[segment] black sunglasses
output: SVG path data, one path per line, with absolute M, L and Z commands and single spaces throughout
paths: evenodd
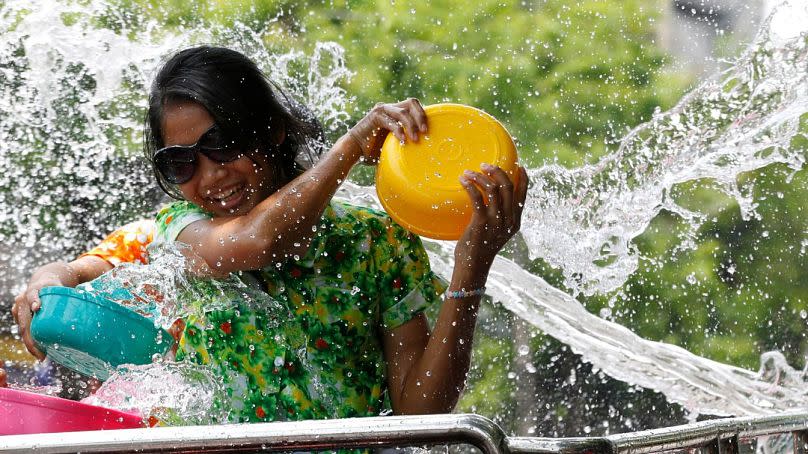
M 219 163 L 231 162 L 243 156 L 243 152 L 237 149 L 233 140 L 227 139 L 215 124 L 204 133 L 200 137 L 196 143 L 191 145 L 173 145 L 159 149 L 153 156 L 153 165 L 157 172 L 170 184 L 183 184 L 190 180 L 196 171 L 198 158 L 197 153 L 201 153 L 208 158 Z

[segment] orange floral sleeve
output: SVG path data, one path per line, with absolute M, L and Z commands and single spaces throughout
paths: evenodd
M 148 263 L 147 247 L 152 241 L 154 236 L 155 224 L 153 220 L 143 220 L 130 223 L 118 229 L 112 233 L 94 248 L 81 256 L 96 256 L 105 260 L 114 266 L 118 266 L 122 263 L 130 263 L 135 262 L 144 263 Z

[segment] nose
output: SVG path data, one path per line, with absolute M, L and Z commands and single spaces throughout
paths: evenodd
M 212 191 L 216 188 L 218 182 L 222 180 L 227 174 L 227 170 L 226 165 L 212 160 L 199 152 L 197 163 L 197 170 L 200 180 L 200 186 L 203 190 Z

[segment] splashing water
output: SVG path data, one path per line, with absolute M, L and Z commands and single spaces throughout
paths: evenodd
M 763 366 L 760 373 L 724 364 L 695 355 L 682 348 L 670 344 L 645 340 L 621 325 L 607 321 L 587 311 L 582 304 L 569 295 L 553 287 L 541 278 L 527 272 L 512 261 L 498 256 L 492 267 L 487 286 L 487 293 L 511 312 L 572 348 L 573 352 L 611 377 L 660 392 L 670 401 L 679 403 L 690 412 L 690 417 L 695 418 L 700 414 L 721 415 L 758 415 L 808 406 L 808 390 L 804 385 L 803 375 L 789 367 L 780 354 L 778 361 L 767 358 L 778 357 L 776 352 L 764 356 Z M 424 240 L 431 248 L 429 255 L 433 270 L 445 277 L 451 276 L 454 243 Z M 372 189 L 346 184 L 339 195 L 355 203 L 367 203 L 376 196 Z M 373 206 L 381 207 L 376 201 Z
M 288 93 L 309 106 L 328 132 L 344 128 L 348 97 L 340 85 L 351 74 L 344 65 L 343 49 L 332 43 L 318 43 L 310 53 L 271 51 L 267 39 L 273 31 L 256 31 L 239 23 L 226 27 L 179 27 L 175 33 L 165 33 L 156 21 L 140 20 L 145 14 L 119 12 L 117 5 L 100 0 L 87 2 L 14 1 L 0 2 L 0 211 L 0 284 L 9 299 L 18 292 L 35 266 L 57 259 L 70 259 L 122 223 L 145 217 L 151 218 L 162 196 L 139 152 L 147 91 L 154 69 L 172 52 L 198 43 L 221 44 L 243 52 Z M 207 307 L 229 307 L 236 299 L 249 304 L 277 304 L 238 280 L 207 281 L 207 287 L 191 286 L 183 273 L 185 256 L 177 251 L 151 252 L 152 266 L 125 264 L 97 280 L 95 292 L 154 317 L 155 323 L 164 327 L 199 308 L 194 302 L 204 301 Z M 114 398 L 126 393 L 124 384 L 157 379 L 162 372 L 183 376 L 174 366 L 156 362 L 150 369 L 124 368 L 98 392 L 106 405 L 121 408 Z M 143 413 L 153 404 L 175 402 L 168 413 L 158 418 L 213 423 L 219 419 L 198 419 L 193 408 L 205 408 L 204 399 L 188 407 L 180 401 L 150 397 L 168 395 L 168 389 L 145 389 L 138 404 Z M 205 380 L 184 382 L 198 388 L 194 393 L 206 392 Z M 11 325 L 8 314 L 1 315 L 0 333 Z
M 192 252 L 190 247 L 181 243 L 165 243 L 150 246 L 148 264 L 130 263 L 120 265 L 92 281 L 79 286 L 94 294 L 111 300 L 154 320 L 155 324 L 167 329 L 178 319 L 205 320 L 206 313 L 234 308 L 257 310 L 266 317 L 261 330 L 273 330 L 282 325 L 288 325 L 272 335 L 274 345 L 291 353 L 308 370 L 316 371 L 319 366 L 308 360 L 305 349 L 297 345 L 306 335 L 298 328 L 286 324 L 295 317 L 286 307 L 261 290 L 261 284 L 248 273 L 234 273 L 223 279 L 212 279 L 206 264 Z M 173 353 L 165 356 L 156 355 L 151 365 L 123 365 L 85 402 L 128 411 L 135 411 L 146 417 L 153 417 L 167 425 L 216 424 L 231 422 L 229 409 L 244 405 L 242 393 L 224 391 L 214 369 L 186 362 L 173 362 Z M 327 396 L 317 378 L 319 374 L 313 372 L 312 394 Z M 247 383 L 248 377 L 230 376 L 232 383 Z M 280 387 L 267 384 L 264 390 L 269 393 L 279 391 Z M 326 407 L 335 415 L 336 403 L 327 403 Z
M 622 140 L 618 150 L 595 164 L 571 170 L 555 165 L 533 170 L 529 174 L 533 183 L 522 230 L 532 258 L 541 257 L 564 271 L 565 285 L 574 292 L 588 295 L 611 291 L 622 285 L 638 267 L 638 254 L 631 241 L 644 232 L 653 218 L 663 210 L 674 212 L 692 226 L 685 234 L 684 247 L 694 243 L 691 237 L 706 218 L 701 214 L 678 205 L 671 196 L 671 191 L 678 183 L 711 178 L 719 190 L 736 199 L 745 218 L 756 215 L 750 187 L 740 188 L 736 179 L 743 173 L 777 163 L 785 164 L 796 172 L 805 164 L 805 150 L 790 143 L 797 136 L 805 137 L 806 131 L 800 131 L 800 122 L 808 110 L 808 50 L 805 33 L 797 37 L 777 35 L 771 27 L 785 17 L 805 17 L 804 23 L 808 23 L 808 5 L 782 6 L 764 25 L 763 30 L 750 50 L 731 67 L 697 87 L 669 111 L 656 114 L 652 120 L 634 129 Z
M 280 53 L 269 50 L 263 35 L 239 24 L 229 27 L 185 28 L 172 35 L 157 29 L 156 22 L 139 23 L 133 15 L 124 15 L 104 1 L 54 3 L 46 0 L 0 2 L 0 143 L 0 262 L 7 266 L 2 286 L 16 292 L 33 266 L 78 254 L 108 232 L 155 209 L 162 196 L 139 152 L 147 91 L 154 69 L 173 51 L 198 43 L 222 43 L 245 53 L 290 94 L 312 107 L 313 113 L 328 130 L 340 129 L 347 118 L 345 105 L 349 99 L 339 84 L 351 74 L 344 66 L 343 49 L 332 43 L 319 43 L 310 56 L 298 51 Z
M 78 286 L 96 295 L 113 301 L 153 320 L 155 325 L 168 329 L 177 319 L 192 316 L 202 317 L 205 312 L 232 308 L 239 304 L 258 309 L 267 314 L 273 315 L 267 327 L 274 328 L 291 316 L 281 304 L 260 289 L 260 285 L 249 273 L 232 274 L 226 278 L 214 279 L 209 277 L 211 273 L 204 260 L 198 257 L 189 246 L 182 243 L 150 244 L 148 264 L 132 263 L 121 264 L 92 281 Z
M 226 406 L 222 404 L 226 398 L 220 382 L 209 369 L 204 366 L 183 362 L 159 362 L 152 364 L 137 366 L 131 365 L 121 366 L 94 394 L 82 400 L 84 403 L 136 413 L 147 419 L 154 418 L 166 425 L 214 424 L 227 422 L 228 412 Z
M 339 45 L 320 44 L 310 57 L 298 51 L 279 55 L 269 51 L 260 33 L 238 25 L 226 30 L 191 30 L 173 35 L 156 30 L 153 23 L 133 25 L 129 17 L 118 17 L 107 3 L 96 1 L 54 5 L 44 0 L 9 1 L 0 5 L 0 118 L 0 244 L 17 246 L 0 248 L 0 261 L 24 275 L 35 265 L 58 257 L 70 257 L 113 228 L 152 210 L 159 199 L 151 179 L 139 158 L 125 151 L 137 148 L 150 72 L 166 54 L 196 42 L 223 42 L 246 53 L 285 88 L 312 108 L 332 132 L 344 126 L 347 97 L 339 85 L 348 75 Z M 567 286 L 577 293 L 592 294 L 617 288 L 637 267 L 637 254 L 630 243 L 663 208 L 678 214 L 697 229 L 703 215 L 677 205 L 670 197 L 671 188 L 684 181 L 711 178 L 740 203 L 744 216 L 755 216 L 754 203 L 735 182 L 740 173 L 781 162 L 796 170 L 804 166 L 804 150 L 790 147 L 807 107 L 806 36 L 778 39 L 764 32 L 749 53 L 725 72 L 701 85 L 669 112 L 660 113 L 625 137 L 618 152 L 595 164 L 571 170 L 552 165 L 531 171 L 531 188 L 522 232 L 533 257 L 542 257 L 565 272 Z M 629 330 L 588 313 L 579 302 L 503 258 L 497 258 L 489 281 L 490 295 L 520 317 L 563 342 L 605 373 L 624 381 L 659 391 L 694 414 L 758 414 L 807 405 L 801 375 L 770 354 L 760 374 L 701 358 L 675 346 L 641 339 Z M 133 382 L 160 386 L 159 367 L 131 368 L 107 384 L 96 402 L 119 408 L 155 408 L 161 401 L 127 402 L 125 396 Z M 149 293 L 150 271 L 136 267 L 122 268 L 108 278 L 124 281 L 136 292 Z M 452 244 L 430 242 L 433 267 L 446 277 L 451 271 Z M 339 195 L 359 204 L 378 206 L 372 190 L 347 184 Z M 98 27 L 95 20 L 102 15 L 117 24 L 117 32 Z M 143 399 L 166 395 L 170 389 L 150 389 Z M 163 322 L 178 314 L 176 305 L 167 310 Z M 158 293 L 171 295 L 167 287 Z
M 737 199 L 745 216 L 755 216 L 753 201 L 741 191 L 736 180 L 739 174 L 781 162 L 796 171 L 805 165 L 805 150 L 791 144 L 795 137 L 807 137 L 799 124 L 808 111 L 808 32 L 796 37 L 773 37 L 767 25 L 749 52 L 725 72 L 701 84 L 670 111 L 656 114 L 651 121 L 636 128 L 623 140 L 618 151 L 595 164 L 570 170 L 554 165 L 530 171 L 531 183 L 521 232 L 532 254 L 563 269 L 568 287 L 585 295 L 617 288 L 637 269 L 638 256 L 631 243 L 664 208 L 689 220 L 694 233 L 703 220 L 702 215 L 679 206 L 669 196 L 671 189 L 678 183 L 707 178 L 716 180 L 726 193 Z M 645 340 L 623 327 L 589 313 L 579 302 L 501 256 L 496 259 L 489 279 L 487 292 L 508 310 L 569 346 L 585 360 L 614 378 L 657 391 L 686 408 L 693 419 L 700 414 L 725 415 L 757 415 L 808 406 L 808 393 L 803 372 L 794 371 L 777 351 L 763 354 L 759 373 L 705 359 L 673 345 Z M 429 253 L 433 268 L 445 277 L 451 276 L 453 244 L 429 241 L 435 249 Z M 343 195 L 353 202 L 379 206 L 371 189 L 345 185 Z M 779 14 L 804 15 L 808 24 L 808 5 L 778 10 L 766 24 L 781 21 Z

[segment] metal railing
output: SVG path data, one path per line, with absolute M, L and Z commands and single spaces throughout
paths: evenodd
M 599 437 L 561 438 L 507 437 L 498 425 L 487 418 L 473 414 L 385 417 L 228 425 L 116 430 L 27 435 L 0 436 L 0 452 L 66 453 L 71 452 L 94 453 L 204 452 L 307 451 L 355 448 L 426 446 L 452 444 L 471 444 L 486 454 L 565 453 L 645 453 L 684 449 L 703 448 L 716 453 L 737 453 L 742 440 L 778 434 L 794 434 L 793 453 L 805 453 L 808 439 L 808 413 L 785 413 L 779 415 L 763 417 L 748 417 L 713 420 L 680 426 Z

